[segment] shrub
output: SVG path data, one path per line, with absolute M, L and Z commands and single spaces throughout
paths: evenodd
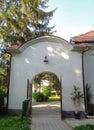
M 40 102 L 44 101 L 44 95 L 42 93 L 38 93 L 38 96 L 37 101 Z
M 33 95 L 34 100 L 38 102 L 47 101 L 48 99 L 49 98 L 42 93 L 36 92 L 34 92 Z
M 86 94 L 87 98 L 86 96 L 87 100 L 87 104 L 90 105 L 92 100 L 92 96 L 94 96 L 92 94 L 91 87 L 87 82 L 86 87 Z
M 38 92 L 34 92 L 32 95 L 34 100 L 37 101 L 38 97 Z
M 76 106 L 80 105 L 81 101 L 83 97 L 83 95 L 81 91 L 80 92 L 80 88 L 74 85 L 73 91 L 72 91 L 71 95 L 72 95 L 71 99 L 73 100 L 75 106 L 76 104 Z
M 48 97 L 44 95 L 44 99 L 42 100 L 47 101 L 48 101 Z
M 48 88 L 50 87 L 44 86 L 43 85 L 42 90 L 43 94 L 48 97 L 51 96 L 51 90 Z
M 0 88 L 0 108 L 4 105 L 4 101 L 5 93 L 4 89 Z

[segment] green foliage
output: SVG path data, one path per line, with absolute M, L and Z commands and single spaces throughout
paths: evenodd
M 34 79 L 34 81 L 35 83 L 40 85 L 41 83 L 42 77 L 39 73 L 39 75 L 36 75 Z
M 35 86 L 37 84 L 38 84 L 37 88 L 39 88 L 39 91 L 42 86 L 42 81 L 45 80 L 49 81 L 49 88 L 48 86 L 49 90 L 55 90 L 58 96 L 60 93 L 60 84 L 59 80 L 55 74 L 49 72 L 45 72 L 43 73 L 38 74 L 40 75 L 35 76 L 34 81 Z
M 94 125 L 90 125 L 89 124 L 80 126 L 74 128 L 73 130 L 94 130 Z
M 81 91 L 80 92 L 80 88 L 74 85 L 73 91 L 72 91 L 71 95 L 72 95 L 71 99 L 72 99 L 75 105 L 79 105 L 81 101 L 81 100 L 83 97 L 83 95 Z
M 93 114 L 92 103 L 92 96 L 91 87 L 87 82 L 86 87 L 86 97 L 87 109 L 88 114 Z
M 33 82 L 35 83 L 33 84 L 37 86 L 35 87 L 37 91 L 38 88 L 40 93 L 41 85 L 42 78 L 41 74 L 37 75 L 36 75 Z
M 86 83 L 86 95 L 87 101 L 87 105 L 90 105 L 91 103 L 92 97 L 91 88 L 88 83 L 87 85 Z
M 38 102 L 41 102 L 49 100 L 48 99 L 48 97 L 44 95 L 43 94 L 43 93 L 38 92 L 34 92 L 33 95 L 34 100 Z
M 55 10 L 51 11 L 45 11 L 46 7 L 47 9 L 46 3 L 49 1 L 47 0 L 3 0 L 5 1 L 1 1 L 0 6 L 0 31 L 1 31 L 0 35 L 0 39 L 3 39 L 5 44 L 10 45 L 10 44 L 13 45 L 13 44 L 20 45 L 24 44 L 24 42 L 25 42 L 32 39 L 33 38 L 44 35 L 51 34 L 53 33 L 52 29 L 53 31 L 54 26 L 50 27 L 49 24 L 49 22 L 52 17 Z
M 38 92 L 34 92 L 32 95 L 34 100 L 37 101 L 38 97 Z
M 0 130 L 30 130 L 30 127 L 31 121 L 29 117 L 24 117 L 22 122 L 21 117 L 14 116 L 12 117 L 4 117 L 0 118 Z
M 56 75 L 51 75 L 51 85 L 54 91 L 55 90 L 58 96 L 59 94 L 60 96 L 60 82 Z
M 37 102 L 41 102 L 44 101 L 44 95 L 42 93 L 38 93 L 38 95 Z
M 60 96 L 51 96 L 48 98 L 48 101 L 51 101 L 49 102 L 54 101 L 60 101 Z
M 44 95 L 42 94 L 44 93 L 38 93 L 38 97 L 37 101 L 40 102 L 49 100 L 48 99 L 48 97 Z
M 5 93 L 4 89 L 0 88 L 0 109 L 4 104 L 4 98 L 6 94 Z
M 9 67 L 10 55 L 4 52 L 0 52 L 0 86 L 2 86 L 7 87 L 8 85 L 8 77 Z
M 9 75 L 9 67 L 10 55 L 7 53 L 3 51 L 0 51 L 0 87 L 4 88 L 7 93 L 8 88 L 6 87 L 8 87 Z M 1 108 L 1 104 L 3 104 L 4 100 L 4 98 L 2 98 L 2 102 L 1 103 L 1 98 L 0 101 L 0 106 Z
M 42 93 L 45 94 L 43 95 L 48 97 L 51 96 L 51 90 L 49 86 L 43 86 L 42 89 Z

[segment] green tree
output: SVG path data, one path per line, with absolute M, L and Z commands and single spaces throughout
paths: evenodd
M 39 91 L 41 89 L 42 85 L 42 81 L 47 80 L 49 81 L 49 86 L 47 86 L 50 91 L 53 90 L 55 90 L 58 96 L 60 93 L 60 84 L 59 80 L 56 75 L 53 74 L 48 72 L 49 73 L 45 72 L 40 74 L 36 76 L 35 76 L 34 80 L 34 84 L 38 84 L 39 88 Z
M 56 75 L 52 74 L 51 76 L 51 80 L 50 83 L 51 81 L 51 85 L 53 89 L 54 90 L 55 90 L 57 95 L 60 95 L 60 82 Z
M 4 87 L 7 88 L 8 86 L 8 77 L 9 67 L 10 55 L 9 54 L 2 51 L 1 53 L 0 51 L 0 87 Z
M 12 45 L 16 44 L 17 45 L 21 45 L 25 43 L 26 41 L 31 40 L 31 39 L 36 37 L 45 35 L 50 34 L 51 34 L 55 31 L 53 31 L 54 26 L 50 27 L 49 24 L 49 23 L 52 17 L 55 10 L 49 11 L 45 11 L 47 7 L 46 4 L 49 1 L 47 0 L 1 0 L 0 3 L 0 39 L 3 39 L 4 42 L 3 43 L 7 45 Z
M 4 99 L 5 95 L 6 95 L 4 90 L 1 88 L 0 89 L 0 109 L 4 104 Z
M 42 93 L 46 96 L 48 97 L 51 96 L 51 88 L 47 86 L 42 86 Z
M 49 85 L 51 89 L 51 90 L 55 90 L 58 96 L 59 94 L 60 96 L 60 82 L 56 75 L 52 73 L 43 73 L 43 79 L 47 79 L 49 81 Z
M 33 84 L 37 87 L 35 87 L 36 90 L 39 89 L 39 93 L 40 93 L 42 84 L 42 74 L 38 74 L 40 75 L 36 75 L 33 82 L 35 83 Z

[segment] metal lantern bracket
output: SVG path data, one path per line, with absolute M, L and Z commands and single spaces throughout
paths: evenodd
M 48 63 L 48 57 L 46 55 L 44 58 L 44 63 Z

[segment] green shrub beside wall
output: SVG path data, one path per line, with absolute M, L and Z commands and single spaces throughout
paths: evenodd
M 0 89 L 0 109 L 4 104 L 5 91 L 1 88 Z

